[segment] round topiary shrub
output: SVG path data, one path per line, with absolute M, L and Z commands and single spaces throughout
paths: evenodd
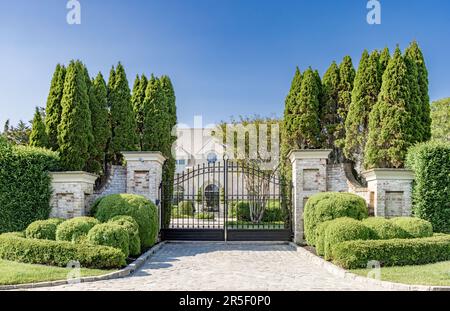
M 193 216 L 195 211 L 194 204 L 192 201 L 180 201 L 177 208 L 177 213 L 180 215 Z
M 139 226 L 137 222 L 130 216 L 120 215 L 121 216 L 116 216 L 109 220 L 109 223 L 117 224 L 123 227 L 127 231 L 129 239 L 129 249 L 130 255 L 135 256 L 140 255 L 141 251 L 141 245 L 139 235 Z
M 406 231 L 389 220 L 384 218 L 378 217 L 370 217 L 363 220 L 363 224 L 370 228 L 373 233 L 372 239 L 377 240 L 383 240 L 399 238 L 401 239 L 408 238 L 411 236 Z
M 359 240 L 369 240 L 373 235 L 372 230 L 366 226 L 360 221 L 347 217 L 343 217 L 332 220 L 326 227 L 324 235 L 324 257 L 328 260 L 332 259 L 332 248 L 339 243 L 346 241 Z
M 116 216 L 123 215 L 131 216 L 139 225 L 139 233 L 141 245 L 141 250 L 148 248 L 156 243 L 159 229 L 158 212 L 156 205 L 143 196 L 130 194 L 114 194 L 112 195 L 106 196 L 99 200 L 96 207 L 95 217 L 102 222 L 106 222 Z
M 325 252 L 325 232 L 329 224 L 333 222 L 331 220 L 320 223 L 317 227 L 316 230 L 316 247 L 315 245 L 316 252 L 319 256 L 323 256 L 325 255 L 324 250 Z
M 45 220 L 39 220 L 32 223 L 26 228 L 25 234 L 27 238 L 41 239 L 52 240 L 56 240 L 56 232 L 58 225 L 65 221 L 62 219 L 52 218 Z
M 88 232 L 87 239 L 88 243 L 96 245 L 110 246 L 119 249 L 124 253 L 125 257 L 129 257 L 129 236 L 127 230 L 122 226 L 118 224 L 114 223 L 103 223 L 95 226 Z
M 78 242 L 78 239 L 88 234 L 89 231 L 96 225 L 100 223 L 97 219 L 90 217 L 77 217 L 65 221 L 58 225 L 56 232 L 56 240 L 61 241 L 65 241 Z
M 433 235 L 433 229 L 432 224 L 428 221 L 422 219 L 411 217 L 399 217 L 391 219 L 392 223 L 398 226 L 407 232 L 411 238 L 415 238 L 430 237 Z
M 316 242 L 316 235 L 315 231 L 317 226 L 324 221 L 330 220 L 341 217 L 347 217 L 359 220 L 361 220 L 368 217 L 368 209 L 365 200 L 354 194 L 346 193 L 327 192 L 316 194 L 310 197 L 305 205 L 304 214 L 305 237 L 308 244 L 315 246 Z

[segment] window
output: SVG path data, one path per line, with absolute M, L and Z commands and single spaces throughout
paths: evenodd
M 213 163 L 217 162 L 217 155 L 213 152 L 209 153 L 207 156 L 207 160 L 209 164 L 213 164 Z
M 176 164 L 181 165 L 185 165 L 186 164 L 186 160 L 184 159 L 179 159 L 181 160 L 176 160 Z

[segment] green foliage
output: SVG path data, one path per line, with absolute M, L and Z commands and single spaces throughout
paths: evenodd
M 363 224 L 372 230 L 373 234 L 373 239 L 378 239 L 382 240 L 400 238 L 411 238 L 410 234 L 399 226 L 387 219 L 379 217 L 370 217 L 363 220 Z
M 66 267 L 69 262 L 74 261 L 79 261 L 82 267 L 103 269 L 118 268 L 126 264 L 124 254 L 119 250 L 111 247 L 86 244 L 74 244 L 69 242 L 33 239 L 27 239 L 5 234 L 0 236 L 0 258 L 6 260 L 35 264 L 49 265 Z
M 359 240 L 369 240 L 373 235 L 372 230 L 364 225 L 361 221 L 356 220 L 352 218 L 343 217 L 332 220 L 326 227 L 324 232 L 325 236 L 323 242 L 325 259 L 329 260 L 333 257 L 332 248 L 339 243 L 346 241 Z
M 80 171 L 84 169 L 87 163 L 89 156 L 89 147 L 92 140 L 92 135 L 91 114 L 89 108 L 89 99 L 88 88 L 86 84 L 86 74 L 84 65 L 79 61 L 72 61 L 68 67 L 65 78 L 63 96 L 61 102 L 62 109 L 61 116 L 61 121 L 58 127 L 58 141 L 62 167 L 66 170 Z
M 325 234 L 327 227 L 335 220 L 329 220 L 327 221 L 322 222 L 317 226 L 316 231 L 316 240 L 315 249 L 318 255 L 320 256 L 324 256 L 325 254 Z
M 177 211 L 179 214 L 193 216 L 194 214 L 195 209 L 194 208 L 194 203 L 191 201 L 182 201 L 178 203 Z
M 431 107 L 431 111 L 432 125 L 431 123 L 432 139 L 435 141 L 446 143 L 450 143 L 450 98 L 444 98 L 446 99 L 439 100 L 432 103 Z
M 430 142 L 417 145 L 408 151 L 407 164 L 415 173 L 415 181 L 413 191 L 413 213 L 418 217 L 430 221 L 435 231 L 438 232 L 450 233 L 450 144 L 435 142 Z
M 30 141 L 29 145 L 35 147 L 40 147 L 44 148 L 47 147 L 48 143 L 48 137 L 46 131 L 44 122 L 42 118 L 42 115 L 39 108 L 37 106 L 35 112 L 34 117 L 32 123 L 32 129 L 29 137 Z
M 112 223 L 103 223 L 95 226 L 90 230 L 87 236 L 87 240 L 89 244 L 97 245 L 110 246 L 119 249 L 124 253 L 125 257 L 128 257 L 130 252 L 129 249 L 129 236 L 127 230 L 122 226 L 118 224 Z
M 379 76 L 382 77 L 387 67 L 391 57 L 389 49 L 386 46 L 381 53 L 380 55 L 379 64 Z
M 31 223 L 36 220 L 47 219 L 50 213 L 50 199 L 52 194 L 51 185 L 51 178 L 48 172 L 59 170 L 59 159 L 57 154 L 48 150 L 34 147 L 16 146 L 11 146 L 10 144 L 0 140 L 0 233 L 14 231 L 22 231 Z
M 90 230 L 96 225 L 100 222 L 94 218 L 90 217 L 74 217 L 76 218 L 69 219 L 58 225 L 56 232 L 56 241 L 68 241 L 73 243 L 77 243 L 80 238 L 87 235 Z
M 132 94 L 131 101 L 136 119 L 138 135 L 139 135 L 139 142 L 140 150 L 143 150 L 142 140 L 144 127 L 144 119 L 145 111 L 144 106 L 145 94 L 148 82 L 148 81 L 145 75 L 142 75 L 140 78 L 137 74 L 134 84 Z
M 14 145 L 29 145 L 29 137 L 31 133 L 31 129 L 30 128 L 26 123 L 21 120 L 18 122 L 17 126 L 11 126 L 9 120 L 7 120 L 4 125 L 4 130 L 0 137 L 2 136 L 5 137 L 8 142 Z
M 316 240 L 317 236 L 316 229 L 319 224 L 325 221 L 343 217 L 347 217 L 360 220 L 368 217 L 368 211 L 366 203 L 362 198 L 356 195 L 348 193 L 342 193 L 327 192 L 316 194 L 310 197 L 305 205 L 304 214 L 305 237 L 309 245 L 316 245 Z
M 382 266 L 395 266 L 418 265 L 450 260 L 450 235 L 413 239 L 397 239 L 383 240 L 361 241 L 348 241 L 337 244 L 333 249 L 333 261 L 337 264 L 347 269 L 366 268 L 369 262 L 375 260 L 379 261 Z
M 116 216 L 123 215 L 131 216 L 139 224 L 139 232 L 141 244 L 141 249 L 144 250 L 152 246 L 156 243 L 159 230 L 158 211 L 155 205 L 143 196 L 130 194 L 113 194 L 102 198 L 97 201 L 97 205 L 95 211 L 95 217 L 102 222 L 106 222 Z
M 50 148 L 55 151 L 59 150 L 58 139 L 58 127 L 61 121 L 62 107 L 61 103 L 63 95 L 66 71 L 65 67 L 59 64 L 57 64 L 51 83 L 46 105 L 46 115 L 45 122 L 46 130 L 48 138 L 48 144 Z
M 56 234 L 57 226 L 65 220 L 62 219 L 53 218 L 45 220 L 39 220 L 32 223 L 28 226 L 25 232 L 27 238 L 39 239 L 56 240 Z
M 391 219 L 392 223 L 399 227 L 408 233 L 411 238 L 418 238 L 431 237 L 433 234 L 433 228 L 432 224 L 428 221 L 422 219 L 410 217 L 399 217 Z
M 119 215 L 121 216 L 116 216 L 109 220 L 109 223 L 117 224 L 123 227 L 127 231 L 129 244 L 129 249 L 130 255 L 135 256 L 140 255 L 141 251 L 141 247 L 139 233 L 139 226 L 137 222 L 130 216 Z

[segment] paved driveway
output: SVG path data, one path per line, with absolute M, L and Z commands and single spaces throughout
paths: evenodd
M 120 279 L 37 289 L 38 290 L 162 290 L 234 290 L 238 291 L 249 290 L 373 290 L 381 289 L 354 281 L 338 277 L 326 271 L 315 263 L 302 251 L 297 251 L 285 244 L 235 244 L 213 243 L 169 243 L 162 246 L 158 252 L 139 270 L 132 276 Z

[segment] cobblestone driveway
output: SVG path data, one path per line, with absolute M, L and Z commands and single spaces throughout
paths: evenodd
M 145 265 L 132 276 L 120 279 L 37 289 L 38 290 L 165 290 L 255 290 L 375 290 L 379 289 L 354 281 L 341 278 L 329 273 L 313 262 L 302 252 L 298 252 L 288 245 L 282 244 L 235 244 L 213 243 L 169 243 L 164 245 Z

